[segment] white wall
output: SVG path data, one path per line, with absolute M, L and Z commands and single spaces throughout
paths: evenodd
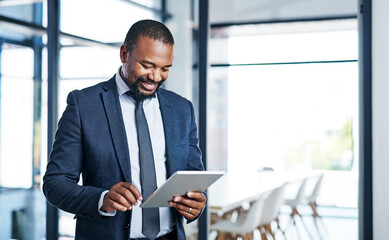
M 305 18 L 328 17 L 348 15 L 357 15 L 357 0 L 210 0 L 210 22 L 215 23 L 257 21 L 275 20 L 286 19 Z
M 380 240 L 388 239 L 388 229 L 387 224 L 389 217 L 389 162 L 389 69 L 388 65 L 389 53 L 389 30 L 388 25 L 389 17 L 388 13 L 389 9 L 389 0 L 372 0 L 372 7 L 372 63 L 373 67 L 372 69 L 373 81 L 372 85 L 373 107 L 373 193 L 373 231 L 374 239 Z

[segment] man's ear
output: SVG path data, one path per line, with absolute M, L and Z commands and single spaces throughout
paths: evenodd
M 125 63 L 126 61 L 128 52 L 126 47 L 123 43 L 120 48 L 120 59 L 122 63 Z

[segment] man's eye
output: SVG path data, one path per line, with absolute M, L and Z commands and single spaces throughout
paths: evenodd
M 152 67 L 147 65 L 142 64 L 143 68 L 148 69 L 150 69 Z
M 170 68 L 162 68 L 162 70 L 161 68 L 162 72 L 166 72 L 170 70 Z

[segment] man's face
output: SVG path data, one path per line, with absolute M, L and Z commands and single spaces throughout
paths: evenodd
M 124 45 L 121 46 L 120 51 L 120 57 L 123 64 L 121 70 L 122 77 L 130 88 L 134 91 L 138 98 L 145 98 L 153 96 L 161 84 L 168 78 L 169 72 L 173 62 L 174 54 L 174 46 L 170 44 L 165 44 L 160 41 L 145 37 L 140 37 L 136 48 L 130 52 Z

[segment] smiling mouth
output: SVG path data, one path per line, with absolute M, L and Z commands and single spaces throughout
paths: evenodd
M 140 81 L 140 83 L 143 89 L 147 91 L 153 91 L 157 88 L 158 84 L 153 82 L 147 81 L 148 82 Z

